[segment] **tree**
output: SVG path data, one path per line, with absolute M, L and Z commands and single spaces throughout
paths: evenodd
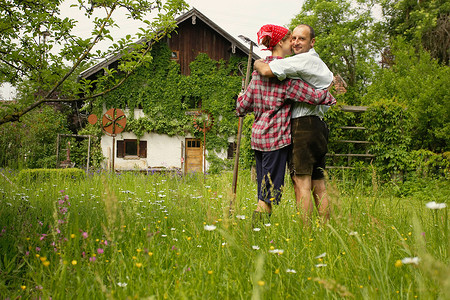
M 153 43 L 159 41 L 175 28 L 175 16 L 188 5 L 182 0 L 140 0 L 135 1 L 129 0 L 78 0 L 73 6 L 77 7 L 95 24 L 90 38 L 75 37 L 71 32 L 76 26 L 75 20 L 62 16 L 60 10 L 61 0 L 10 0 L 0 2 L 0 83 L 8 82 L 19 88 L 19 98 L 16 104 L 4 106 L 0 111 L 0 124 L 17 121 L 24 115 L 47 102 L 68 102 L 93 99 L 104 94 L 122 84 L 137 67 L 151 61 L 150 50 Z M 76 77 L 81 71 L 89 66 L 89 60 L 95 56 L 101 58 L 111 54 L 122 54 L 117 70 L 125 74 L 122 80 L 112 81 L 110 86 L 94 95 L 89 92 L 93 86 L 111 76 L 112 71 L 105 71 L 105 76 L 94 81 L 77 81 Z M 93 47 L 104 39 L 114 40 L 110 33 L 117 25 L 113 18 L 120 11 L 125 11 L 128 18 L 141 21 L 145 24 L 146 28 L 141 28 L 135 37 L 129 35 L 117 41 L 106 51 L 92 52 Z M 149 13 L 157 13 L 151 22 L 146 19 Z M 104 16 L 98 17 L 99 11 L 103 12 Z M 144 42 L 136 44 L 136 38 Z
M 376 29 L 374 20 L 371 16 L 372 1 L 358 1 L 340 0 L 336 1 L 322 0 L 307 0 L 304 4 L 300 13 L 291 20 L 291 27 L 301 24 L 307 24 L 313 27 L 315 31 L 317 41 L 315 47 L 320 56 L 335 74 L 340 74 L 347 83 L 349 87 L 349 96 L 347 97 L 351 104 L 358 104 L 358 100 L 357 95 L 363 92 L 366 85 L 370 82 L 374 71 L 377 67 L 375 60 L 376 54 L 381 52 L 384 46 L 385 38 L 375 35 L 374 30 Z
M 406 106 L 412 118 L 412 131 L 408 133 L 411 137 L 413 149 L 426 149 L 436 152 L 447 152 L 450 139 L 450 67 L 439 64 L 437 60 L 432 58 L 430 53 L 420 48 L 416 50 L 414 46 L 402 39 L 392 39 L 390 47 L 393 59 L 391 67 L 380 70 L 368 90 L 364 102 L 369 103 L 384 99 L 390 99 L 395 98 L 397 102 Z
M 428 1 L 418 0 L 380 0 L 386 22 L 383 30 L 392 37 L 402 37 L 407 41 L 416 44 L 416 46 L 421 46 L 429 52 L 433 58 L 438 59 L 442 64 L 449 65 L 450 49 L 450 3 L 445 0 L 434 0 Z M 421 50 L 417 47 L 416 50 Z

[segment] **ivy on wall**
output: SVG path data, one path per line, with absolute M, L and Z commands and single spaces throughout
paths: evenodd
M 152 62 L 140 68 L 119 88 L 112 91 L 96 102 L 94 109 L 97 115 L 102 115 L 103 104 L 108 108 L 114 107 L 124 109 L 128 108 L 131 113 L 136 108 L 141 108 L 145 114 L 144 118 L 135 119 L 133 114 L 127 115 L 127 124 L 126 131 L 134 133 L 139 138 L 147 132 L 153 132 L 170 136 L 191 134 L 196 137 L 203 139 L 203 133 L 195 129 L 192 116 L 185 113 L 189 110 L 196 110 L 200 109 L 208 111 L 214 117 L 214 124 L 206 136 L 206 147 L 209 151 L 209 161 L 213 164 L 223 164 L 223 168 L 227 163 L 214 158 L 216 152 L 228 149 L 228 137 L 236 135 L 238 120 L 235 114 L 235 103 L 242 84 L 242 75 L 238 68 L 238 64 L 246 61 L 246 58 L 233 57 L 228 61 L 223 60 L 217 61 L 210 59 L 206 54 L 202 53 L 190 64 L 190 76 L 180 75 L 180 66 L 177 62 L 170 59 L 171 52 L 166 43 L 158 43 L 152 50 Z M 114 81 L 120 76 L 120 72 L 116 72 L 110 80 Z M 221 166 L 213 166 L 213 168 L 219 170 Z

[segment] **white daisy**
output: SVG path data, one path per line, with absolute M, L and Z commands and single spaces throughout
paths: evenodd
M 212 225 L 206 225 L 205 224 L 204 229 L 208 231 L 212 231 L 216 229 L 216 226 Z

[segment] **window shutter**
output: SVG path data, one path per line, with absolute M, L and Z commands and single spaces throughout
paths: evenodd
M 117 143 L 117 153 L 116 157 L 121 158 L 125 157 L 124 156 L 124 141 L 122 140 L 118 140 Z
M 139 157 L 142 158 L 147 158 L 147 141 L 139 141 Z

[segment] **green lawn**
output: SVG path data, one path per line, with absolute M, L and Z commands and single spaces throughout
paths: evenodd
M 63 299 L 331 299 L 345 298 L 366 299 L 446 299 L 450 297 L 449 232 L 448 208 L 432 209 L 426 207 L 427 202 L 448 203 L 450 182 L 430 180 L 426 183 L 410 184 L 404 194 L 405 187 L 367 183 L 341 176 L 328 182 L 328 190 L 333 203 L 332 219 L 324 225 L 315 217 L 309 229 L 302 226 L 296 208 L 292 186 L 288 181 L 281 205 L 275 207 L 270 222 L 252 229 L 251 215 L 256 206 L 256 185 L 248 171 L 240 171 L 234 215 L 229 216 L 232 174 L 227 173 L 217 176 L 194 176 L 122 174 L 94 174 L 85 179 L 54 179 L 42 182 L 32 180 L 19 182 L 15 174 L 2 170 L 11 182 L 0 176 L 0 298 Z

